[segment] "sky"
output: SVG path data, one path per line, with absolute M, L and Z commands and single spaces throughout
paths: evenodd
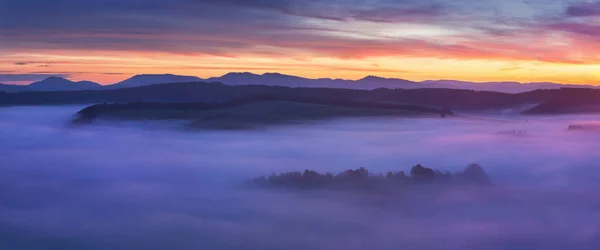
M 328 77 L 333 78 L 358 79 L 368 75 L 402 78 L 411 80 L 448 79 L 472 81 L 501 81 L 578 83 L 600 85 L 600 0 L 557 0 L 273 0 L 0 0 L 0 83 L 26 83 L 54 75 L 76 80 L 92 80 L 104 84 L 114 83 L 136 74 L 151 73 L 169 73 L 205 77 L 218 76 L 230 72 L 276 72 L 312 78 Z

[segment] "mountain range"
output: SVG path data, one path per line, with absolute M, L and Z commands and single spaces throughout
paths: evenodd
M 104 103 L 157 103 L 161 104 L 172 103 L 223 103 L 250 98 L 256 100 L 310 100 L 321 103 L 328 103 L 334 106 L 338 103 L 346 103 L 388 105 L 414 105 L 422 107 L 454 111 L 466 114 L 481 112 L 507 115 L 516 114 L 531 114 L 600 113 L 600 89 L 580 88 L 565 88 L 546 90 L 537 90 L 515 94 L 486 91 L 480 91 L 456 89 L 427 88 L 415 89 L 391 89 L 383 88 L 372 90 L 363 90 L 336 88 L 296 88 L 280 86 L 254 85 L 242 85 L 234 86 L 216 82 L 188 82 L 180 83 L 157 84 L 139 87 L 82 91 L 24 91 L 12 93 L 0 92 L 0 106 L 43 105 L 64 105 L 73 104 L 82 105 Z
M 370 76 L 357 80 L 334 79 L 326 78 L 312 79 L 277 73 L 256 74 L 245 72 L 243 73 L 229 73 L 219 77 L 213 77 L 205 79 L 193 76 L 187 76 L 168 74 L 151 74 L 137 75 L 117 83 L 104 86 L 90 81 L 83 81 L 75 82 L 59 77 L 52 77 L 26 85 L 16 85 L 0 84 L 0 91 L 10 92 L 31 91 L 71 91 L 128 88 L 167 83 L 202 82 L 220 82 L 224 84 L 233 86 L 244 85 L 263 85 L 272 86 L 322 88 L 336 88 L 366 90 L 372 90 L 381 88 L 398 89 L 442 88 L 451 89 L 458 89 L 501 92 L 506 93 L 520 93 L 540 89 L 557 89 L 565 87 L 596 88 L 596 86 L 588 85 L 569 85 L 546 82 L 523 83 L 515 82 L 473 82 L 449 80 L 430 80 L 419 82 L 396 78 L 386 78 L 374 76 Z
M 52 76 L 40 81 L 34 82 L 28 85 L 18 85 L 0 84 L 0 91 L 10 92 L 29 91 L 69 91 L 90 90 L 101 89 L 103 86 L 97 83 L 89 81 L 81 81 L 75 82 L 64 78 Z

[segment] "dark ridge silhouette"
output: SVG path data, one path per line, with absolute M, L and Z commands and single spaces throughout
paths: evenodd
M 556 96 L 534 107 L 524 111 L 523 114 L 554 114 L 587 113 L 596 113 L 600 112 L 600 90 L 592 89 L 564 89 L 562 95 Z
M 6 84 L 0 83 L 0 92 L 13 92 L 24 91 L 26 87 L 27 86 L 20 85 Z
M 101 87 L 104 89 L 114 89 L 145 86 L 157 84 L 206 81 L 209 82 L 221 82 L 227 85 L 235 86 L 242 85 L 259 85 L 292 87 L 315 88 L 339 88 L 363 90 L 372 90 L 380 88 L 401 89 L 438 88 L 484 91 L 493 91 L 505 93 L 521 93 L 541 89 L 557 89 L 567 87 L 582 88 L 596 88 L 596 86 L 586 85 L 561 84 L 546 82 L 534 82 L 530 83 L 510 82 L 472 82 L 452 80 L 429 80 L 418 82 L 397 78 L 387 78 L 370 75 L 361 79 L 355 80 L 325 78 L 313 79 L 278 73 L 272 73 L 256 74 L 248 72 L 232 72 L 221 76 L 204 79 L 194 76 L 189 76 L 169 74 L 148 74 L 136 75 L 123 81 Z M 24 86 L 17 88 L 5 88 L 8 92 L 31 91 L 81 90 L 88 89 L 95 89 L 100 86 L 91 86 L 82 87 L 90 81 L 85 81 L 78 85 L 66 85 L 59 89 L 44 87 L 46 88 L 28 88 L 28 86 Z M 0 92 L 3 88 L 0 84 Z
M 418 112 L 449 115 L 453 115 L 452 111 L 425 107 L 414 105 L 406 105 L 366 102 L 359 102 L 339 100 L 328 100 L 309 98 L 289 96 L 263 95 L 265 96 L 254 96 L 225 102 L 209 103 L 204 102 L 188 103 L 174 103 L 144 102 L 130 103 L 98 104 L 87 107 L 78 112 L 78 115 L 85 117 L 94 117 L 107 112 L 118 110 L 161 109 L 184 110 L 205 110 L 230 108 L 256 102 L 292 102 L 334 106 L 362 108 L 375 109 L 398 110 L 406 110 Z
M 124 88 L 137 87 L 158 84 L 171 83 L 194 82 L 202 81 L 202 79 L 198 77 L 192 76 L 187 76 L 168 74 L 143 74 L 141 75 L 136 75 L 130 78 L 114 84 L 105 86 L 106 89 Z
M 295 88 L 276 86 L 254 85 L 231 86 L 220 83 L 203 83 L 194 82 L 188 83 L 159 84 L 141 87 L 106 90 L 31 92 L 5 93 L 0 99 L 0 105 L 4 106 L 23 105 L 47 105 L 146 102 L 179 102 L 183 103 L 200 102 L 214 103 L 225 102 L 260 95 L 272 95 L 333 101 L 367 102 L 423 106 L 441 109 L 445 108 L 456 111 L 474 111 L 508 109 L 519 109 L 524 105 L 529 105 L 547 102 L 551 100 L 574 99 L 580 96 L 590 96 L 586 98 L 600 100 L 600 91 L 589 89 L 572 89 L 538 90 L 519 94 L 451 89 L 386 89 L 366 90 L 323 88 Z M 537 112 L 530 111 L 523 114 L 533 114 Z
M 88 81 L 84 81 L 74 82 L 60 77 L 56 77 L 52 76 L 40 81 L 34 82 L 28 85 L 18 85 L 0 84 L 0 91 L 12 93 L 26 91 L 68 91 L 91 90 L 99 89 L 103 86 L 94 82 Z
M 26 86 L 25 89 L 27 91 L 67 91 L 88 90 L 99 89 L 102 85 L 94 82 L 86 81 L 75 82 L 59 77 L 49 77 L 44 80 L 32 83 Z
M 328 100 L 298 97 L 268 95 L 266 96 L 254 96 L 225 102 L 207 103 L 203 102 L 189 103 L 178 103 L 142 102 L 130 103 L 98 104 L 87 107 L 77 113 L 77 117 L 72 123 L 77 124 L 85 124 L 93 122 L 98 119 L 109 120 L 157 120 L 182 121 L 188 124 L 183 126 L 195 129 L 251 129 L 260 128 L 271 125 L 295 124 L 326 119 L 358 117 L 407 117 L 438 116 L 445 117 L 449 115 L 453 115 L 452 111 L 425 107 L 414 105 L 345 101 L 341 100 Z
M 471 164 L 462 172 L 456 173 L 444 172 L 424 167 L 420 164 L 412 167 L 409 176 L 402 172 L 389 172 L 385 175 L 381 174 L 372 174 L 366 168 L 362 168 L 355 170 L 347 170 L 336 175 L 329 173 L 322 174 L 312 170 L 306 170 L 303 172 L 290 172 L 279 174 L 273 174 L 269 176 L 261 176 L 250 181 L 250 183 L 256 186 L 269 188 L 326 190 L 324 189 L 345 190 L 391 190 L 419 184 L 442 184 L 465 185 L 488 186 L 492 184 L 491 180 L 482 168 L 477 164 Z
M 339 88 L 363 90 L 372 90 L 380 88 L 401 89 L 438 88 L 473 90 L 482 91 L 494 91 L 506 93 L 519 93 L 541 89 L 557 89 L 565 87 L 582 87 L 593 88 L 596 86 L 584 85 L 564 85 L 555 83 L 543 82 L 526 83 L 512 82 L 481 82 L 483 83 L 461 81 L 443 80 L 432 80 L 417 82 L 399 78 L 387 78 L 371 75 L 358 80 L 337 79 L 325 78 L 313 79 L 278 73 L 272 73 L 256 74 L 248 72 L 231 72 L 219 77 L 213 77 L 206 79 L 190 76 L 181 76 L 168 74 L 164 75 L 142 75 L 148 80 L 142 84 L 128 86 L 121 83 L 109 85 L 106 88 L 116 88 L 138 86 L 153 84 L 164 83 L 189 82 L 194 81 L 221 82 L 227 85 L 237 86 L 240 85 L 261 85 L 312 88 Z M 128 79 L 123 82 L 128 82 L 133 79 Z

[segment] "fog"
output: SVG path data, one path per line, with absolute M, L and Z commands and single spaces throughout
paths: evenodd
M 402 119 L 376 119 L 370 118 L 328 121 L 305 125 L 282 126 L 248 131 L 186 131 L 171 123 L 119 123 L 72 127 L 68 121 L 81 106 L 0 108 L 0 249 L 478 249 L 599 249 L 600 240 L 600 170 L 597 166 L 600 161 L 600 133 L 567 130 L 568 125 L 595 122 L 600 116 L 514 117 L 477 117 Z M 416 188 L 393 194 L 365 194 L 340 192 L 292 191 L 254 189 L 241 185 L 246 179 L 275 172 L 312 170 L 336 172 L 363 167 L 373 172 L 406 171 L 416 164 L 453 172 L 460 171 L 470 163 L 479 163 L 496 184 L 488 188 L 450 188 L 443 192 L 430 192 Z M 526 131 L 520 134 L 508 131 Z

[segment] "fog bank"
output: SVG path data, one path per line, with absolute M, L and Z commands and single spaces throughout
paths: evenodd
M 600 189 L 600 156 L 595 152 L 600 146 L 600 133 L 566 130 L 569 125 L 600 121 L 600 116 L 518 117 L 390 119 L 353 119 L 243 131 L 204 131 L 193 133 L 176 129 L 173 124 L 155 123 L 146 124 L 126 123 L 71 127 L 68 122 L 80 107 L 19 107 L 0 109 L 0 249 L 400 249 L 598 249 L 600 245 L 600 199 L 596 194 Z M 392 195 L 371 195 L 328 192 L 303 192 L 251 189 L 238 185 L 246 179 L 277 172 L 311 170 L 336 172 L 363 167 L 375 172 L 406 171 L 416 164 L 453 172 L 461 171 L 469 163 L 480 163 L 496 185 L 487 189 L 453 189 L 435 193 L 416 189 Z

